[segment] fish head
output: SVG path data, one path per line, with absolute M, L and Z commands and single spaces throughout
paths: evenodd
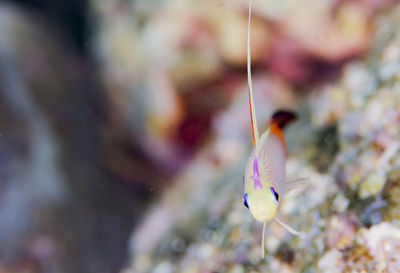
M 244 204 L 248 208 L 255 219 L 261 222 L 264 222 L 272 220 L 276 214 L 279 202 L 279 194 L 275 191 L 274 187 L 263 187 L 262 189 L 249 191 L 244 196 Z

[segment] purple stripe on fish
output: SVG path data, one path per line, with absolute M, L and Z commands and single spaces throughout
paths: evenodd
M 252 176 L 250 177 L 253 179 L 254 183 L 254 190 L 258 190 L 263 188 L 263 184 L 262 186 L 260 179 L 260 175 L 258 167 L 258 159 L 259 158 L 255 157 L 253 163 L 253 170 L 254 172 Z

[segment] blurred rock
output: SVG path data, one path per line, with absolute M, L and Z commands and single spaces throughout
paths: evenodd
M 95 48 L 115 120 L 122 128 L 114 128 L 109 139 L 142 154 L 161 172 L 161 176 L 170 177 L 180 171 L 186 163 L 206 142 L 211 135 L 212 117 L 230 103 L 235 93 L 245 80 L 248 1 L 184 1 L 175 0 L 171 1 L 93 1 L 92 5 L 97 16 L 92 18 L 104 22 L 97 28 Z M 265 71 L 282 81 L 290 90 L 294 86 L 320 82 L 337 77 L 342 65 L 350 59 L 361 55 L 369 48 L 372 30 L 372 19 L 377 9 L 376 3 L 329 1 L 310 0 L 299 3 L 295 1 L 255 1 L 252 29 L 252 59 L 255 77 L 263 75 Z M 130 180 L 136 175 L 121 167 L 131 164 L 136 160 L 124 151 L 118 151 L 115 156 L 123 163 L 117 166 L 108 160 L 106 166 L 113 172 Z M 336 107 L 347 98 L 337 97 Z
M 131 195 L 121 181 L 111 177 L 103 168 L 99 155 L 106 145 L 102 140 L 102 131 L 106 126 L 107 115 L 105 110 L 107 104 L 101 85 L 97 82 L 95 70 L 85 56 L 81 54 L 49 19 L 11 4 L 1 3 L 0 10 L 0 113 L 0 272 L 95 272 L 119 270 L 125 251 L 124 245 L 134 218 L 132 207 L 136 207 Z

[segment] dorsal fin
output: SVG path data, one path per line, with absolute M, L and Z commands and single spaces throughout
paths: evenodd
M 270 133 L 278 137 L 282 144 L 284 148 L 286 155 L 287 151 L 286 144 L 282 129 L 286 127 L 288 124 L 297 119 L 297 118 L 296 114 L 290 111 L 280 110 L 276 112 L 275 112 L 271 118 L 270 121 L 269 127 L 270 129 Z
M 272 117 L 270 121 L 270 125 L 276 124 L 280 129 L 284 129 L 288 124 L 297 119 L 297 116 L 294 112 L 290 111 L 282 110 L 278 110 L 280 111 L 275 112 Z
M 286 153 L 286 144 L 284 136 L 282 131 L 280 127 L 275 123 L 272 123 L 270 127 L 270 133 L 278 137 L 278 138 L 282 144 L 285 150 L 285 155 Z

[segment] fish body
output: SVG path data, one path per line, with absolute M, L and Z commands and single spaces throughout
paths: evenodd
M 247 41 L 247 63 L 249 103 L 252 133 L 254 145 L 254 149 L 249 158 L 246 168 L 244 178 L 244 193 L 243 200 L 244 204 L 250 211 L 256 220 L 263 222 L 262 245 L 261 244 L 262 256 L 264 259 L 264 242 L 266 223 L 273 219 L 284 227 L 286 230 L 295 235 L 299 235 L 300 233 L 277 218 L 276 215 L 279 203 L 279 196 L 286 193 L 302 184 L 303 179 L 287 180 L 285 174 L 286 152 L 286 145 L 282 129 L 297 117 L 291 112 L 283 111 L 279 111 L 274 114 L 265 133 L 260 136 L 258 131 L 252 84 L 250 42 L 251 38 L 250 31 L 251 22 L 252 0 L 249 0 L 249 7 Z
M 292 112 L 280 111 L 274 114 L 266 131 L 260 138 L 256 147 L 250 155 L 246 168 L 244 178 L 244 204 L 250 211 L 256 220 L 262 222 L 266 222 L 271 220 L 275 217 L 279 203 L 279 198 L 285 191 L 287 181 L 285 173 L 286 153 L 286 145 L 282 129 L 297 117 Z

